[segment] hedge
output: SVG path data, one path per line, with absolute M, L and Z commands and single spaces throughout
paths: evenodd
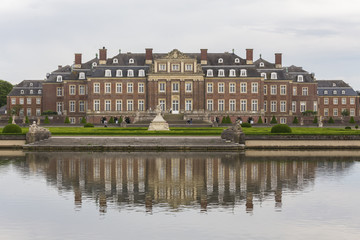
M 13 133 L 15 134 L 22 133 L 22 130 L 18 125 L 14 124 L 9 124 L 7 125 L 3 128 L 2 133 Z
M 290 127 L 288 125 L 284 124 L 278 124 L 274 126 L 271 129 L 271 133 L 291 133 L 292 131 Z

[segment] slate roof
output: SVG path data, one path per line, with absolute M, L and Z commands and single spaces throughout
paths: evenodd
M 43 80 L 24 80 L 12 88 L 12 91 L 7 95 L 9 96 L 42 96 L 42 83 L 45 81 Z M 31 95 L 30 90 L 33 90 L 33 92 Z M 31 87 L 31 82 L 34 85 L 32 86 Z M 39 90 L 41 90 L 40 94 L 39 91 Z M 23 93 L 20 92 L 23 91 Z
M 275 64 L 269 62 L 261 58 L 257 59 L 259 60 L 254 61 L 254 65 L 258 68 L 265 69 L 271 69 L 275 68 Z M 262 67 L 260 67 L 260 63 L 262 63 L 265 65 Z
M 318 85 L 318 95 L 321 96 L 358 96 L 357 92 L 346 83 L 342 80 L 319 80 L 317 81 Z

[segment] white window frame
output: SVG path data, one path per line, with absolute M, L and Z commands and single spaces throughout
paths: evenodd
M 256 82 L 252 83 L 252 93 L 258 93 L 258 84 L 259 83 Z
M 240 99 L 240 111 L 245 112 L 247 111 L 247 100 L 245 99 Z
M 225 111 L 225 101 L 223 99 L 219 99 L 218 102 L 218 111 L 222 111 L 220 112 Z
M 75 95 L 76 93 L 76 86 L 74 85 L 69 85 L 69 95 Z
M 271 91 L 270 94 L 272 95 L 276 95 L 277 93 L 277 85 L 271 85 L 270 89 L 271 87 Z
M 138 73 L 138 76 L 141 77 L 145 77 L 145 70 L 144 69 L 140 69 Z
M 159 92 L 166 92 L 166 82 L 160 82 L 158 83 L 159 85 Z
M 225 83 L 223 82 L 219 82 L 218 85 L 218 93 L 225 93 Z
M 122 93 L 122 83 L 116 83 L 116 93 Z
M 134 107 L 133 104 L 133 100 L 127 100 L 127 111 L 133 111 Z
M 308 88 L 309 87 L 303 87 L 302 90 L 302 96 L 308 96 L 309 95 Z
M 185 111 L 192 111 L 192 99 L 185 99 Z
M 218 72 L 218 77 L 225 77 L 225 70 L 223 69 L 219 69 Z
M 236 111 L 236 100 L 234 99 L 230 99 L 229 102 L 229 111 L 233 112 Z
M 286 101 L 280 101 L 280 112 L 286 112 Z
M 278 77 L 277 78 L 277 73 L 276 72 L 272 72 L 271 75 L 271 79 L 277 79 Z
M 79 79 L 85 79 L 85 73 L 84 72 L 80 72 L 79 75 Z
M 207 69 L 207 77 L 213 77 L 213 70 L 211 69 Z
M 116 106 L 115 107 L 116 111 L 122 111 L 122 100 L 120 99 L 116 99 Z
M 106 69 L 105 72 L 105 77 L 111 77 L 112 76 L 111 71 L 110 69 Z
M 127 93 L 133 93 L 134 91 L 133 83 L 129 83 L 131 82 L 127 83 Z
M 145 102 L 142 98 L 141 100 L 138 100 L 138 111 L 144 111 L 145 109 Z
M 236 71 L 234 69 L 230 69 L 229 73 L 229 77 L 236 77 Z
M 75 112 L 76 110 L 76 105 L 75 107 L 76 102 L 74 101 L 69 101 L 69 111 L 71 112 Z
M 106 99 L 105 101 L 104 99 L 104 111 L 111 111 L 111 100 L 110 99 Z
M 111 83 L 105 83 L 105 93 L 106 93 L 110 94 L 111 92 Z
M 172 92 L 179 92 L 180 84 L 179 82 L 173 82 L 172 85 Z
M 185 92 L 189 92 L 188 93 L 192 92 L 192 82 L 185 82 Z
M 138 93 L 144 93 L 145 91 L 145 87 L 144 83 L 138 83 Z
M 277 112 L 277 101 L 271 101 L 270 104 L 270 108 L 271 112 Z
M 98 99 L 94 99 L 93 102 L 93 107 L 94 111 L 98 112 L 99 111 L 101 110 L 100 105 L 100 100 Z
M 236 83 L 232 82 L 230 83 L 229 84 L 229 93 L 236 93 Z
M 245 82 L 241 82 L 240 85 L 240 93 L 247 93 L 247 83 Z
M 134 70 L 130 69 L 128 69 L 127 72 L 127 77 L 134 77 Z
M 251 106 L 251 111 L 258 111 L 258 99 L 252 99 Z
M 246 77 L 247 75 L 247 70 L 245 69 L 241 69 L 240 72 L 240 77 Z
M 280 95 L 286 95 L 286 85 L 280 85 Z
M 213 99 L 208 99 L 207 102 L 207 110 L 209 111 L 213 111 L 214 110 Z
M 100 83 L 94 83 L 93 88 L 93 93 L 100 93 Z
M 207 83 L 207 93 L 213 93 L 213 83 Z
M 122 77 L 123 75 L 122 70 L 118 70 L 120 69 L 116 70 L 116 77 Z

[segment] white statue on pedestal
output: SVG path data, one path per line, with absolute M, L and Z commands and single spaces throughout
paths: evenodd
M 168 124 L 161 115 L 162 110 L 160 105 L 157 105 L 155 109 L 155 111 L 157 115 L 156 116 L 152 121 L 149 126 L 148 130 L 151 131 L 170 131 L 169 126 Z

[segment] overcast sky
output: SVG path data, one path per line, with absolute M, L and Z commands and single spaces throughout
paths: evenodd
M 83 62 L 92 59 L 101 47 L 105 46 L 108 50 L 108 58 L 116 55 L 120 49 L 124 52 L 144 52 L 146 48 L 153 48 L 155 52 L 170 52 L 174 47 L 183 52 L 200 52 L 200 48 L 207 48 L 209 52 L 230 52 L 235 48 L 235 53 L 244 58 L 246 48 L 254 48 L 254 59 L 258 58 L 260 53 L 268 61 L 274 62 L 274 52 L 283 52 L 283 66 L 295 65 L 301 66 L 306 70 L 314 73 L 318 80 L 327 79 L 342 79 L 355 89 L 360 91 L 360 0 L 354 0 L 194 0 L 96 0 L 0 0 L 0 78 L 15 84 L 25 79 L 44 79 L 46 73 L 55 70 L 58 65 L 73 65 L 74 53 L 83 53 Z

